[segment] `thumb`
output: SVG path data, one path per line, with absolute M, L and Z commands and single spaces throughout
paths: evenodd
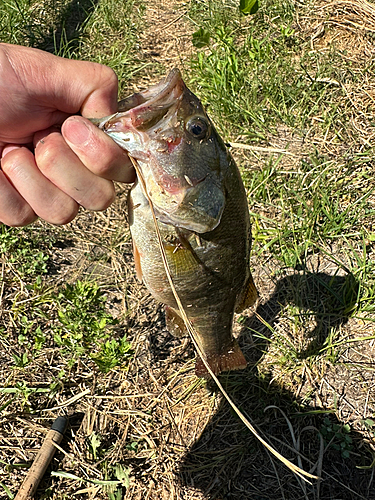
M 118 82 L 117 77 L 113 70 L 106 66 L 100 64 L 89 62 L 64 59 L 61 59 L 55 62 L 59 77 L 55 89 L 57 101 L 59 102 L 59 109 L 69 113 L 74 113 L 81 112 L 82 116 L 92 118 L 99 118 L 117 112 L 118 86 Z
M 93 62 L 65 59 L 37 49 L 6 44 L 0 44 L 1 51 L 0 66 L 2 70 L 2 76 L 6 77 L 8 86 L 19 93 L 30 107 L 30 102 L 37 107 L 70 114 L 82 113 L 85 117 L 102 117 L 117 111 L 117 98 L 118 84 L 117 77 L 113 70 L 106 66 Z

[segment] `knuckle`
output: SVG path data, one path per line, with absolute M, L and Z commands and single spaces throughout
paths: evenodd
M 97 154 L 93 156 L 89 168 L 98 176 L 106 179 L 115 180 L 124 177 L 124 172 L 129 170 L 130 161 L 126 152 L 118 147 L 110 138 L 106 136 L 104 137 L 100 136 L 98 141 Z
M 6 175 L 11 179 L 17 178 L 21 172 L 22 174 L 22 169 L 24 162 L 24 152 L 23 148 L 21 149 L 12 151 L 2 158 L 1 163 L 1 168 Z
M 115 190 L 112 182 L 108 181 L 100 185 L 100 188 L 93 190 L 91 194 L 88 198 L 82 205 L 87 209 L 95 211 L 102 211 L 108 208 L 113 202 L 115 198 Z
M 63 225 L 67 224 L 73 220 L 76 216 L 80 207 L 78 205 L 72 198 L 66 199 L 65 195 L 63 200 L 58 199 L 54 202 L 50 208 L 48 215 L 45 219 L 49 222 L 56 225 Z
M 78 212 L 78 208 L 73 210 L 72 210 L 63 214 L 60 214 L 54 218 L 51 222 L 53 224 L 58 225 L 58 226 L 67 224 L 71 222 L 76 216 Z
M 117 75 L 116 74 L 113 69 L 112 69 L 107 66 L 101 66 L 102 76 L 101 74 L 103 81 L 104 79 L 104 85 L 102 86 L 106 86 L 110 89 L 117 89 L 118 81 Z
M 35 151 L 35 155 L 36 159 L 39 169 L 43 172 L 48 172 L 56 163 L 61 156 L 61 148 L 60 141 L 55 137 L 51 136 L 39 142 L 37 147 Z
M 4 224 L 11 227 L 21 227 L 26 226 L 37 220 L 37 216 L 31 208 L 27 204 L 23 207 L 18 209 L 18 210 L 11 213 L 0 214 L 0 221 Z
M 104 178 L 106 178 L 113 168 L 111 159 L 107 157 L 106 159 L 104 154 L 102 158 L 100 161 L 96 161 L 95 164 L 92 164 L 91 168 L 94 173 L 98 176 Z

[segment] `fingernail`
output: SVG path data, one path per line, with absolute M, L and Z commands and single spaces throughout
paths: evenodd
M 62 127 L 62 131 L 64 136 L 68 141 L 74 145 L 81 146 L 88 142 L 91 132 L 87 125 L 82 120 L 72 117 L 67 119 L 64 123 Z
M 7 154 L 14 150 L 19 149 L 22 147 L 18 146 L 9 145 L 4 147 L 1 153 L 1 156 L 2 158 L 6 156 L 6 154 Z

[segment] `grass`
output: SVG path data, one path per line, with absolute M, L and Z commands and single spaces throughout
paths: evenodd
M 120 92 L 127 88 L 129 80 L 142 69 L 143 65 L 137 58 L 135 47 L 137 40 L 137 31 L 142 29 L 142 13 L 144 9 L 143 4 L 128 0 L 120 3 L 113 0 L 98 2 L 94 0 L 75 1 L 67 2 L 63 0 L 47 0 L 39 3 L 34 0 L 2 0 L 0 18 L 0 40 L 5 42 L 30 46 L 51 52 L 59 56 L 93 61 L 108 65 L 116 71 L 120 82 Z
M 46 498 L 92 497 L 114 500 L 135 498 L 238 499 L 289 498 L 293 499 L 372 498 L 375 404 L 371 389 L 373 384 L 375 277 L 375 217 L 373 127 L 375 75 L 371 52 L 374 48 L 375 13 L 362 2 L 347 4 L 313 1 L 303 4 L 289 0 L 263 1 L 256 16 L 241 16 L 237 0 L 177 2 L 174 11 L 160 0 L 154 4 L 126 1 L 81 2 L 8 0 L 0 5 L 0 40 L 30 45 L 67 57 L 88 59 L 111 65 L 119 75 L 122 90 L 160 78 L 160 68 L 181 64 L 173 40 L 188 40 L 183 64 L 186 80 L 203 101 L 239 164 L 247 192 L 253 227 L 252 269 L 262 297 L 256 309 L 236 318 L 235 330 L 249 364 L 247 371 L 223 375 L 223 383 L 236 402 L 279 451 L 297 461 L 296 447 L 306 470 L 322 466 L 323 482 L 304 487 L 278 464 L 272 462 L 211 387 L 194 377 L 191 344 L 167 336 L 161 311 L 134 278 L 123 186 L 114 205 L 101 215 L 82 211 L 77 219 L 62 229 L 38 222 L 25 229 L 0 228 L 1 279 L 0 286 L 0 467 L 2 471 L 0 498 L 12 498 L 47 428 L 60 411 L 69 415 L 70 426 L 62 449 L 42 487 Z M 353 31 L 352 22 L 364 23 L 365 29 Z M 155 45 L 150 57 L 147 39 Z

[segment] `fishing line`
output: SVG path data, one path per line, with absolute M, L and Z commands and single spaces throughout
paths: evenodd
M 254 427 L 238 408 L 227 393 L 217 377 L 212 370 L 207 360 L 195 330 L 188 318 L 186 314 L 173 282 L 164 248 L 163 243 L 153 205 L 147 190 L 145 181 L 137 162 L 130 154 L 129 157 L 134 167 L 136 172 L 144 193 L 149 203 L 154 223 L 162 259 L 168 280 L 183 320 L 196 350 L 203 362 L 209 373 L 232 408 L 244 424 L 261 443 L 277 458 L 294 473 L 308 483 L 312 483 L 305 478 L 319 479 L 320 478 L 305 471 L 291 462 L 283 456 L 262 438 L 258 432 Z

